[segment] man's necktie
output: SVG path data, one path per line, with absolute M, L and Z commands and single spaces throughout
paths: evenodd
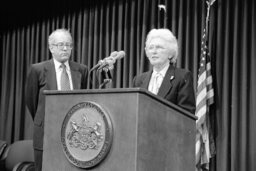
M 61 64 L 62 71 L 61 76 L 61 82 L 60 80 L 61 84 L 61 90 L 70 90 L 70 84 L 68 75 L 66 69 L 66 65 L 65 64 Z

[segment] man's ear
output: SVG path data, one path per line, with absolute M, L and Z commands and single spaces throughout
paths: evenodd
M 53 48 L 54 47 L 50 45 L 49 48 L 49 49 L 52 54 Z

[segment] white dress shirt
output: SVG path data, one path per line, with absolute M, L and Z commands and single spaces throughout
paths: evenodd
M 158 72 L 153 69 L 153 73 L 152 73 L 148 88 L 149 91 L 155 94 L 157 94 L 161 85 L 163 81 L 163 79 L 169 67 L 169 65 L 165 66 L 162 70 Z

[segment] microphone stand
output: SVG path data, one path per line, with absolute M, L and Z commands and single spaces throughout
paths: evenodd
M 112 78 L 110 70 L 108 67 L 105 67 L 101 69 L 97 69 L 96 72 L 96 85 L 99 85 L 99 89 L 107 88 L 111 88 Z M 89 72 L 89 87 L 92 88 L 93 88 L 93 74 L 91 69 Z M 103 78 L 103 81 L 100 85 L 100 82 Z
M 103 78 L 104 77 L 103 81 L 104 82 L 99 85 L 99 89 L 106 88 L 110 88 L 112 81 L 112 77 L 109 69 L 108 68 L 104 68 L 101 70 L 98 71 L 100 72 L 104 72 Z

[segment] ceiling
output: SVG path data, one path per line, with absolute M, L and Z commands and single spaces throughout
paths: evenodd
M 94 4 L 98 3 L 102 3 L 102 1 L 96 0 L 74 0 L 76 1 L 68 0 L 52 0 L 34 1 L 30 1 L 32 2 L 25 0 L 21 1 L 15 0 L 7 0 L 6 2 L 1 5 L 0 6 L 0 21 L 1 23 L 0 27 L 1 31 L 8 30 L 14 28 L 23 26 L 38 21 L 47 19 L 56 16 L 65 14 L 76 11 L 81 10 L 81 8 L 91 7 Z

